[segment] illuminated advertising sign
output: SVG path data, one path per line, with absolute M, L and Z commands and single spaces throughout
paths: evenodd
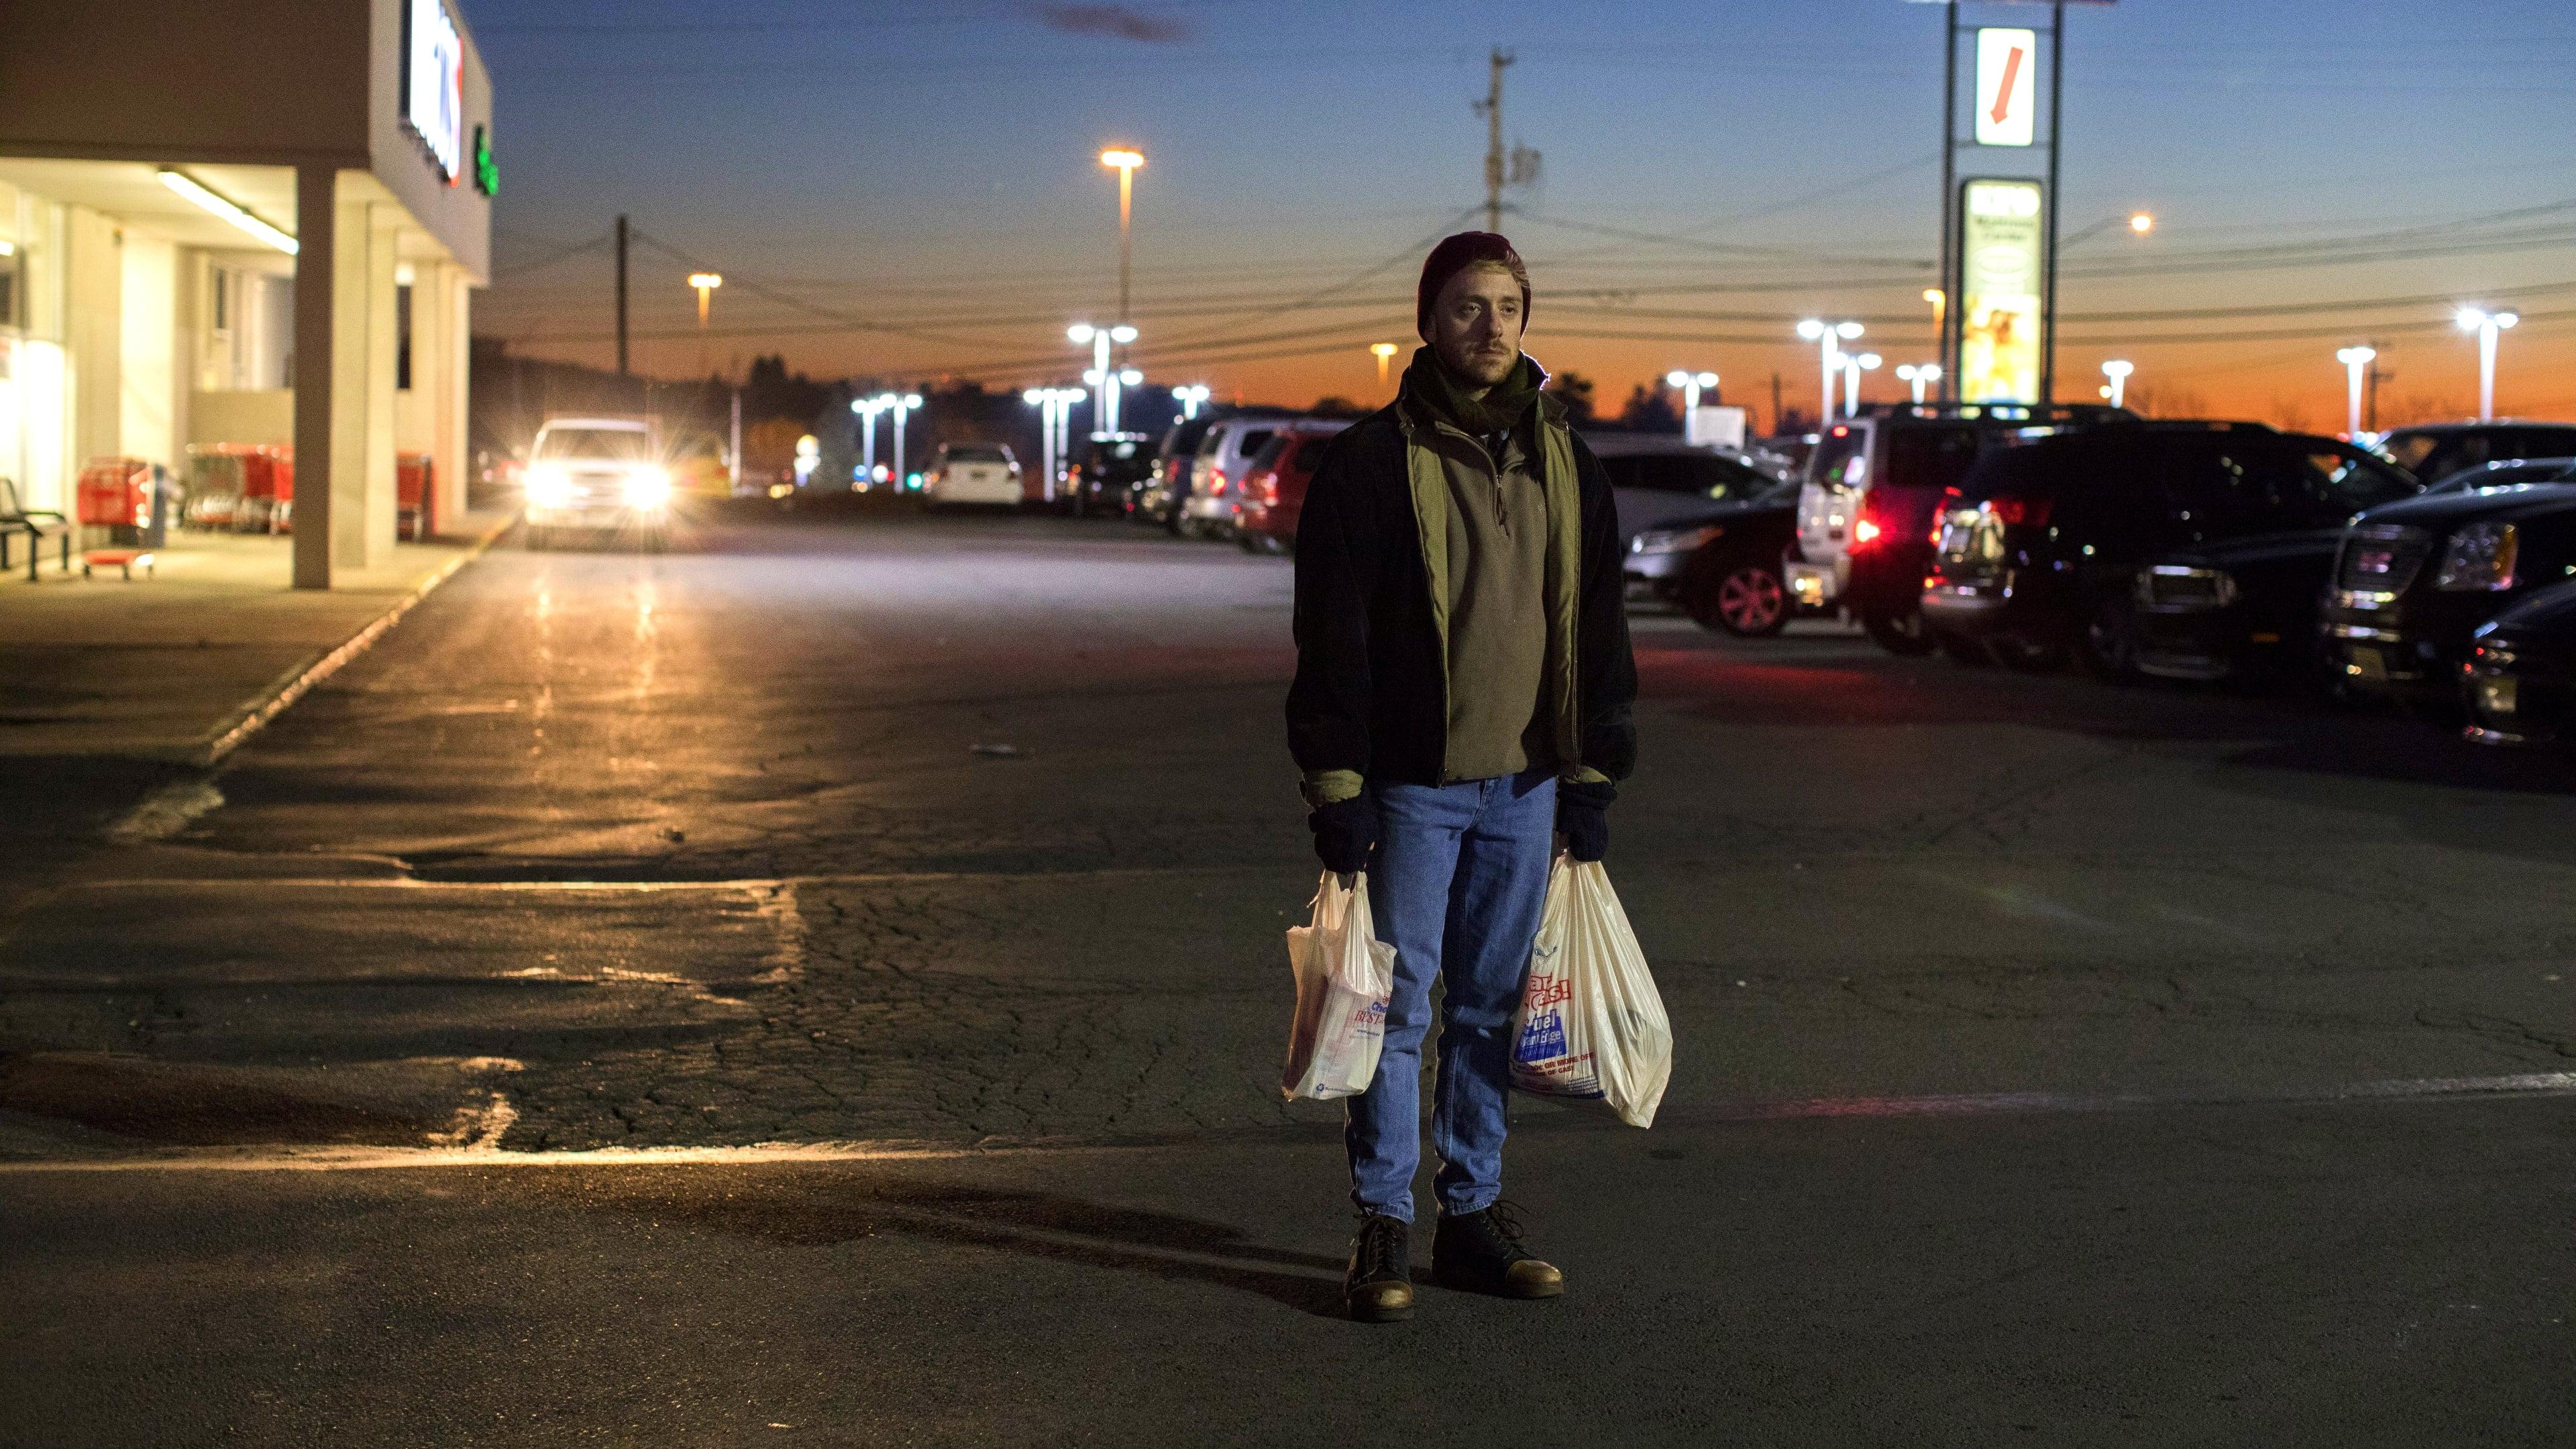
M 464 158 L 463 51 L 461 36 L 441 0 L 406 0 L 403 55 L 405 68 L 401 88 L 403 120 L 423 142 L 430 157 L 447 183 L 455 186 L 462 178 Z
M 1975 141 L 1980 145 L 2026 147 L 2034 143 L 2036 35 L 2031 29 L 1981 28 L 1977 32 Z
M 2042 332 L 2042 187 L 2036 181 L 1980 179 L 1965 182 L 1961 242 L 1962 280 L 1958 397 L 1969 402 L 2036 402 L 2039 394 Z

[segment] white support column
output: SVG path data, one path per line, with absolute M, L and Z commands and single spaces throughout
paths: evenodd
M 368 569 L 388 562 L 394 539 L 393 413 L 394 319 L 394 221 L 389 211 L 366 200 L 351 176 L 336 188 L 337 251 L 332 272 L 333 389 L 330 444 L 332 493 L 331 558 L 334 569 Z
M 442 529 L 456 528 L 466 512 L 471 468 L 468 431 L 470 356 L 470 282 L 463 268 L 442 262 L 433 269 L 434 293 L 431 328 L 435 333 L 435 372 L 424 378 L 416 355 L 414 385 L 432 387 L 434 481 L 437 495 L 435 514 Z M 415 342 L 421 336 L 420 293 L 415 291 Z
M 367 498 L 365 544 L 369 567 L 387 564 L 398 536 L 397 431 L 397 383 L 400 336 L 398 313 L 398 242 L 402 213 L 394 205 L 370 202 L 368 238 L 366 388 L 366 462 Z
M 334 454 L 338 338 L 334 324 L 340 272 L 340 224 L 335 168 L 310 165 L 297 170 L 298 207 L 293 378 L 296 481 L 293 540 L 293 585 L 299 589 L 328 589 L 332 582 L 336 470 Z

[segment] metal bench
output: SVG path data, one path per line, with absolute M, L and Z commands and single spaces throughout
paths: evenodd
M 0 476 L 0 571 L 10 567 L 11 540 L 22 535 L 29 541 L 29 555 L 27 569 L 29 582 L 37 581 L 42 542 L 49 536 L 59 538 L 60 565 L 65 572 L 69 571 L 73 530 L 64 514 L 53 510 L 30 510 L 23 507 L 14 481 Z

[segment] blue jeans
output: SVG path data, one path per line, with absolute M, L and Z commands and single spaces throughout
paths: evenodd
M 1365 1211 L 1413 1221 L 1412 1181 L 1420 1158 L 1420 1066 L 1433 978 L 1443 978 L 1442 1027 L 1432 1137 L 1439 1164 L 1433 1189 L 1444 1214 L 1479 1212 L 1499 1196 L 1511 1048 L 1510 1026 L 1522 993 L 1551 863 L 1557 782 L 1546 772 L 1436 786 L 1377 786 L 1383 829 L 1369 874 L 1372 913 L 1380 938 L 1397 948 L 1393 986 L 1377 1077 L 1368 1091 L 1347 1100 L 1346 1139 L 1356 1204 Z

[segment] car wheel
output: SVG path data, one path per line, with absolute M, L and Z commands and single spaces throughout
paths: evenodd
M 2078 651 L 2082 663 L 2088 671 L 2105 680 L 2117 681 L 2133 678 L 2136 674 L 2137 644 L 2134 620 L 2129 609 L 2118 600 L 2106 599 L 2099 604 L 2088 622 Z
M 1979 641 L 1942 631 L 1931 631 L 1931 639 L 1940 652 L 1955 663 L 1969 667 L 1989 667 L 1995 662 Z
M 1864 613 L 1860 618 L 1865 632 L 1884 650 L 1895 655 L 1911 657 L 1927 654 L 1935 647 L 1935 641 L 1918 608 L 1902 614 Z
M 1686 612 L 1704 628 L 1722 631 L 1737 637 L 1753 638 L 1774 636 L 1784 628 L 1790 613 L 1790 603 L 1777 568 L 1764 561 L 1737 557 L 1697 571 L 1684 588 L 1682 599 Z

